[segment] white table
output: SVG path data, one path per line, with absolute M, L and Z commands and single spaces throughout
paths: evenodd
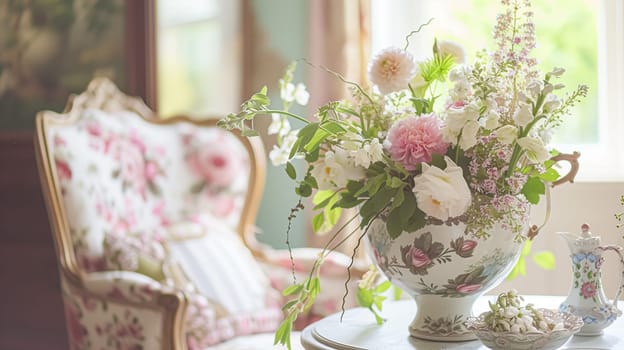
M 304 329 L 301 335 L 301 343 L 306 350 L 351 350 L 358 349 L 374 350 L 378 349 L 389 350 L 408 349 L 425 350 L 484 350 L 489 349 L 478 341 L 456 342 L 435 342 L 422 340 L 411 337 L 408 332 L 408 326 L 415 314 L 416 306 L 412 300 L 403 300 L 394 302 L 385 302 L 382 314 L 388 320 L 382 325 L 377 325 L 372 314 L 367 309 L 357 308 L 345 311 L 343 322 L 340 322 L 340 313 L 331 315 L 310 325 Z M 617 320 L 605 330 L 602 336 L 589 337 L 575 336 L 560 349 L 594 350 L 611 349 L 624 349 L 624 317 Z M 556 309 L 564 298 L 559 296 L 524 296 L 526 303 L 532 303 L 537 307 L 551 308 Z M 474 312 L 478 314 L 488 310 L 487 300 L 495 300 L 495 296 L 482 297 L 475 303 Z

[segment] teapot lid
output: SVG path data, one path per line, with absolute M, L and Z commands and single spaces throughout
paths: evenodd
M 576 240 L 575 245 L 584 250 L 593 249 L 600 245 L 600 236 L 591 233 L 589 224 L 585 223 L 581 225 L 581 235 Z

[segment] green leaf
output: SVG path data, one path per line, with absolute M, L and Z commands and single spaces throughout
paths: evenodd
M 345 193 L 343 193 L 340 199 L 335 203 L 333 207 L 338 207 L 348 209 L 348 208 L 352 208 L 358 205 L 364 201 L 364 199 L 358 199 L 351 196 Z
M 259 136 L 259 134 L 256 130 L 250 129 L 245 129 L 241 131 L 241 135 L 245 137 L 248 137 Z
M 426 215 L 425 213 L 420 210 L 417 207 L 413 214 L 408 220 L 404 230 L 408 232 L 413 232 L 418 230 L 424 227 L 426 223 L 425 219 Z
M 282 293 L 283 296 L 287 296 L 293 294 L 293 293 L 297 293 L 302 290 L 303 286 L 302 284 L 294 284 L 296 285 L 292 285 L 283 290 Z
M 286 165 L 286 172 L 289 177 L 294 180 L 296 179 L 296 172 L 295 168 L 292 164 L 291 162 L 287 162 Z
M 542 252 L 536 253 L 532 258 L 535 263 L 543 269 L 546 270 L 553 270 L 555 267 L 555 257 L 553 253 L 548 251 L 544 251 Z
M 312 193 L 312 189 L 310 185 L 304 182 L 302 182 L 295 190 L 296 194 L 301 196 L 304 197 L 309 197 Z
M 403 293 L 403 290 L 400 288 L 396 286 L 393 286 L 393 300 L 399 300 L 401 297 Z
M 312 201 L 315 206 L 314 208 L 315 210 L 326 206 L 332 198 L 336 196 L 337 192 L 335 192 L 331 190 L 321 190 L 316 192 L 314 196 Z
M 445 158 L 443 154 L 433 153 L 431 159 L 432 157 L 430 164 L 437 167 L 441 169 L 445 169 L 447 165 L 446 162 Z
M 289 159 L 293 159 L 297 153 L 302 141 L 301 138 L 298 137 L 296 141 L 293 144 L 289 154 Z
M 532 247 L 532 240 L 528 240 L 528 238 L 524 243 L 521 254 L 521 257 L 525 257 L 529 255 L 531 251 Z
M 520 192 L 525 195 L 525 196 L 528 201 L 533 204 L 538 204 L 540 195 L 545 194 L 545 186 L 543 182 L 540 178 L 536 177 L 529 177 L 527 181 Z
M 338 207 L 334 208 L 333 206 L 331 207 L 329 206 L 325 208 L 324 212 L 326 220 L 329 225 L 331 225 L 330 229 L 337 223 L 341 216 L 342 210 L 342 208 Z
M 506 278 L 509 281 L 514 279 L 519 275 L 525 275 L 525 269 L 526 265 L 524 256 L 521 256 L 520 258 L 512 270 Z
M 305 154 L 305 158 L 306 162 L 311 163 L 313 163 L 317 161 L 319 157 L 320 149 L 321 148 L 317 148 L 312 151 Z
M 358 304 L 363 307 L 368 307 L 372 306 L 374 299 L 373 293 L 369 290 L 368 289 L 358 288 L 357 296 Z
M 320 212 L 313 217 L 312 222 L 312 227 L 315 232 L 320 232 L 322 227 L 325 222 L 325 214 L 324 212 Z
M 388 290 L 392 285 L 390 281 L 384 281 L 374 288 L 375 293 L 382 293 Z
M 543 181 L 552 182 L 553 182 L 559 179 L 560 175 L 554 168 L 549 168 L 543 173 L 539 175 L 539 178 L 543 180 Z
M 396 208 L 390 212 L 386 221 L 386 227 L 389 237 L 393 239 L 397 238 L 403 231 L 403 227 L 401 218 L 400 209 Z
M 363 219 L 362 222 L 365 226 L 371 218 L 379 213 L 382 209 L 388 205 L 396 190 L 386 188 L 382 188 L 369 198 L 362 206 L 360 210 L 360 213 Z M 365 219 L 369 219 L 365 222 L 364 224 Z

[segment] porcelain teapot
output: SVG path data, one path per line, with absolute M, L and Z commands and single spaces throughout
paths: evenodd
M 623 248 L 615 245 L 601 245 L 600 237 L 591 233 L 589 225 L 583 224 L 581 228 L 582 234 L 558 233 L 567 241 L 571 254 L 573 273 L 573 282 L 568 297 L 559 307 L 560 311 L 575 314 L 583 319 L 584 325 L 577 335 L 602 335 L 602 330 L 615 321 L 622 313 L 616 305 L 623 289 L 624 273 L 624 259 L 622 253 Z M 604 293 L 601 280 L 601 267 L 604 260 L 602 254 L 607 251 L 614 251 L 620 259 L 620 284 L 613 302 L 609 301 Z

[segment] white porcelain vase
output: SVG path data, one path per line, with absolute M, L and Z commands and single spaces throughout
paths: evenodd
M 411 295 L 416 300 L 417 310 L 414 320 L 409 326 L 409 333 L 416 338 L 438 341 L 462 341 L 476 339 L 475 335 L 467 329 L 466 320 L 470 317 L 473 303 L 478 297 L 501 282 L 512 269 L 520 254 L 522 243 L 506 224 L 495 222 L 488 230 L 488 237 L 477 238 L 466 232 L 466 223 L 458 219 L 441 222 L 428 222 L 426 226 L 414 232 L 403 232 L 395 239 L 391 239 L 386 229 L 386 223 L 381 219 L 377 219 L 371 223 L 367 233 L 370 253 L 379 268 L 392 283 Z M 524 233 L 528 227 L 528 211 L 520 224 Z

